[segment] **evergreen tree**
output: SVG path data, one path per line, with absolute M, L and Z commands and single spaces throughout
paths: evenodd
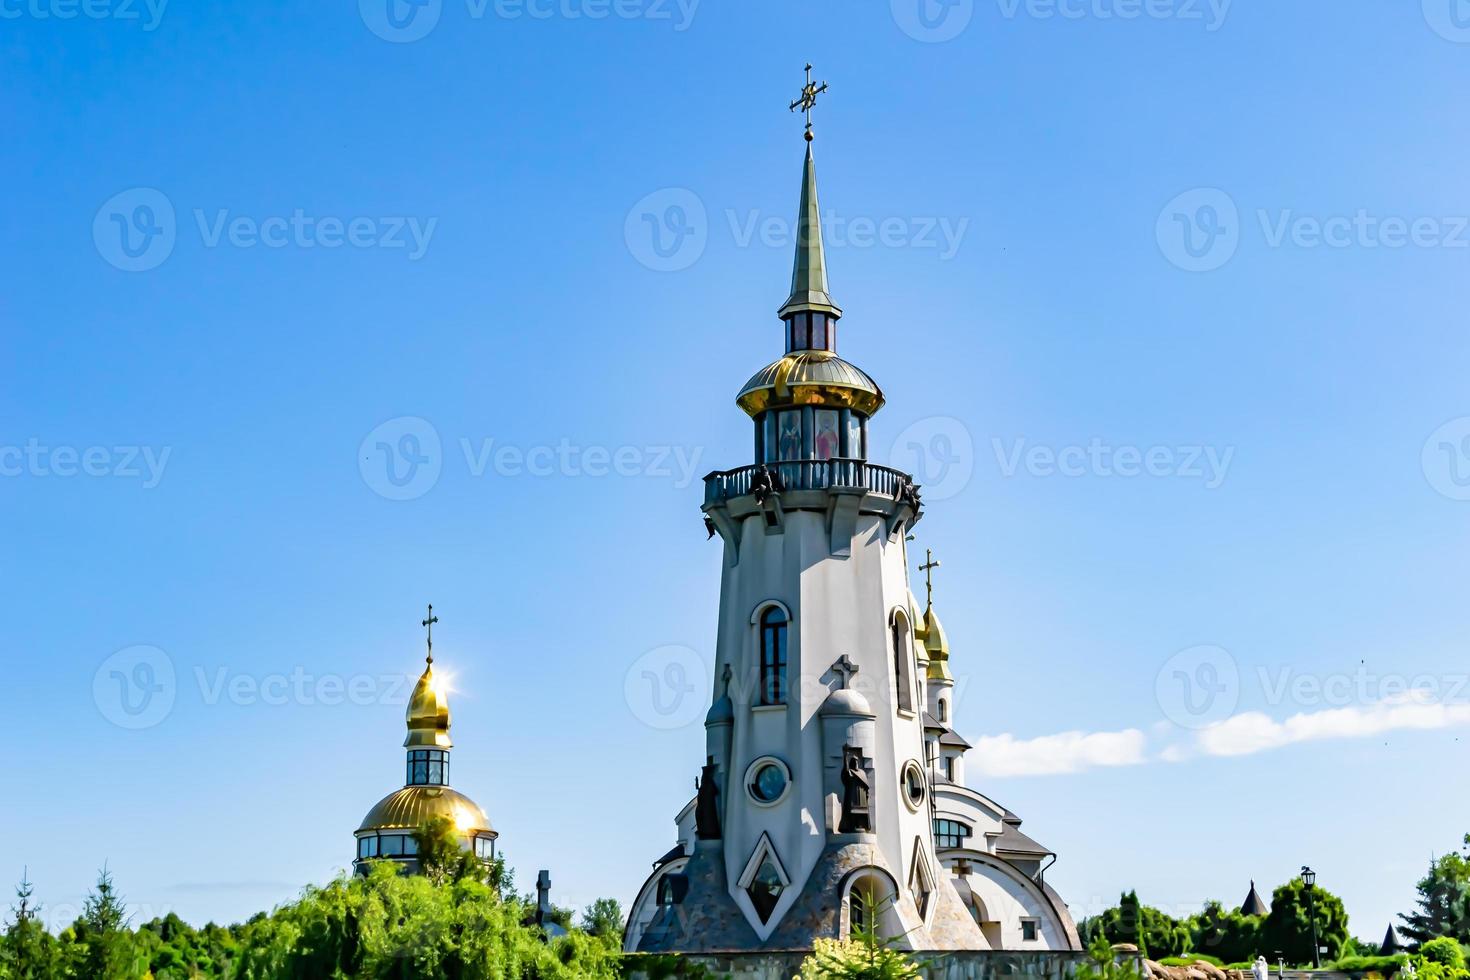
M 1298 877 L 1274 890 L 1271 910 L 1265 921 L 1262 936 L 1265 946 L 1263 953 L 1268 956 L 1281 955 L 1288 963 L 1305 965 L 1313 962 L 1313 920 L 1311 912 L 1315 912 L 1316 934 L 1327 951 L 1322 957 L 1324 961 L 1337 959 L 1353 948 L 1346 910 L 1340 898 L 1316 885 L 1309 890 L 1302 878 Z
M 0 975 L 10 980 L 61 980 L 62 976 L 58 945 L 39 919 L 40 907 L 32 903 L 34 888 L 28 877 L 28 873 L 24 872 L 16 891 L 18 903 L 11 908 L 11 920 L 0 940 Z
M 1156 959 L 1172 956 L 1181 956 L 1190 951 L 1192 946 L 1191 930 L 1186 924 L 1174 919 L 1158 909 L 1142 905 L 1134 891 L 1121 895 L 1118 906 L 1086 921 L 1083 928 L 1084 936 L 1089 942 L 1101 936 L 1110 944 L 1128 944 L 1136 946 L 1145 956 Z
M 1400 915 L 1404 922 L 1403 933 L 1418 944 L 1440 936 L 1449 936 L 1463 943 L 1470 943 L 1470 835 L 1466 835 L 1464 842 L 1465 851 L 1446 855 L 1431 862 L 1428 872 L 1417 884 L 1418 908 L 1415 912 Z
M 140 964 L 132 935 L 127 928 L 129 918 L 123 899 L 117 891 L 110 872 L 105 865 L 100 871 L 94 891 L 85 898 L 81 915 L 71 930 L 80 964 L 80 976 L 102 980 L 134 980 L 146 973 L 146 960 Z

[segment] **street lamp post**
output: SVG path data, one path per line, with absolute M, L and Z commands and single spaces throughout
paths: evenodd
M 1306 888 L 1312 929 L 1314 968 L 1321 970 L 1320 945 L 1317 922 L 1315 914 L 1315 901 L 1314 892 L 1317 875 L 1310 867 L 1304 866 L 1301 873 Z

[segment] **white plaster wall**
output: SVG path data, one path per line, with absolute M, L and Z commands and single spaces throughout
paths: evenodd
M 744 519 L 737 562 L 728 554 L 723 576 L 715 678 L 721 677 L 727 663 L 734 669 L 730 692 L 736 714 L 726 777 L 724 848 L 730 890 L 763 938 L 770 933 L 801 888 L 826 844 L 824 767 L 839 763 L 841 746 L 824 746 L 817 712 L 828 693 L 837 687 L 830 666 L 845 654 L 860 668 L 852 686 L 867 698 L 876 713 L 872 754 L 873 811 L 880 849 L 905 886 L 911 871 L 915 839 L 919 840 L 936 879 L 941 873 L 933 848 L 927 803 L 913 813 L 902 801 L 899 770 L 906 759 L 924 762 L 922 726 L 917 711 L 900 715 L 895 708 L 889 617 L 893 608 L 908 608 L 907 564 L 901 532 L 890 540 L 879 517 L 859 516 L 849 557 L 832 557 L 825 513 L 796 511 L 786 513 L 782 533 L 767 534 L 759 515 Z M 782 707 L 759 707 L 759 628 L 751 622 L 761 604 L 778 600 L 791 615 L 788 637 L 788 703 Z M 763 833 L 769 836 L 791 881 L 768 924 L 761 926 L 751 913 L 739 880 Z M 752 762 L 766 754 L 781 758 L 791 770 L 794 786 L 775 807 L 759 807 L 745 793 L 744 774 Z
M 1009 950 L 1067 950 L 1069 945 L 1048 903 L 1038 893 L 1034 885 L 1028 886 L 996 868 L 977 863 L 967 878 L 971 890 L 983 900 L 990 915 L 1001 923 L 1002 939 L 1001 948 Z M 1021 922 L 1022 918 L 1033 918 L 1039 921 L 1040 938 L 1032 943 L 1023 940 Z

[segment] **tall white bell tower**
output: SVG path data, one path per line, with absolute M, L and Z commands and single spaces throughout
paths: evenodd
M 707 477 L 703 510 L 724 551 L 715 676 L 700 793 L 680 820 L 692 819 L 694 844 L 678 874 L 661 876 L 656 914 L 639 933 L 637 949 L 694 952 L 810 948 L 814 938 L 847 936 L 856 920 L 871 922 L 906 946 L 931 950 L 986 947 L 935 851 L 932 761 L 926 758 L 927 652 L 914 633 L 923 627 L 908 582 L 906 534 L 920 518 L 919 490 L 907 474 L 868 462 L 869 424 L 885 399 L 869 375 L 836 354 L 840 309 L 829 295 L 811 140 L 810 110 L 825 87 L 812 84 L 809 65 L 806 86 L 794 107 L 809 114 L 791 293 L 779 310 L 785 353 L 755 374 L 736 397 L 754 423 L 753 463 Z

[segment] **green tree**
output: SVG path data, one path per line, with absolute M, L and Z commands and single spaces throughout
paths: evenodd
M 35 889 L 25 872 L 16 890 L 17 904 L 11 907 L 11 920 L 0 940 L 0 976 L 12 980 L 58 980 L 62 977 L 58 944 L 39 919 L 40 908 L 31 901 Z
M 1348 915 L 1341 899 L 1319 886 L 1314 886 L 1309 890 L 1302 878 L 1298 877 L 1274 890 L 1270 913 L 1266 918 L 1262 934 L 1265 955 L 1279 954 L 1292 964 L 1309 964 L 1313 962 L 1313 919 L 1309 911 L 1309 903 L 1315 911 L 1316 930 L 1321 945 L 1328 949 L 1322 960 L 1334 960 L 1355 948 L 1350 942 Z
M 1085 939 L 1090 942 L 1101 936 L 1110 944 L 1129 944 L 1137 946 L 1145 956 L 1156 959 L 1172 956 L 1181 956 L 1191 951 L 1192 939 L 1190 928 L 1186 924 L 1174 919 L 1158 909 L 1142 905 L 1135 891 L 1129 891 L 1120 897 L 1119 905 L 1085 922 L 1083 927 Z
M 1227 963 L 1236 963 L 1252 960 L 1264 951 L 1261 939 L 1264 917 L 1244 915 L 1239 909 L 1226 910 L 1218 900 L 1207 903 L 1203 910 L 1189 920 L 1193 952 L 1213 956 Z
M 616 942 L 621 939 L 624 921 L 624 915 L 620 904 L 617 900 L 609 898 L 599 898 L 584 910 L 581 922 L 581 928 L 591 935 Z
M 84 901 L 81 915 L 61 938 L 65 950 L 62 958 L 70 961 L 79 976 L 101 980 L 134 980 L 147 974 L 147 961 L 140 951 L 128 926 L 129 918 L 122 896 L 118 893 L 109 870 L 104 864 L 93 890 Z
M 1465 836 L 1462 852 L 1448 854 L 1431 862 L 1428 872 L 1417 884 L 1417 911 L 1399 916 L 1404 922 L 1403 934 L 1419 944 L 1440 936 L 1452 937 L 1462 943 L 1470 943 L 1470 835 Z
M 450 819 L 443 816 L 432 818 L 412 834 L 417 844 L 417 856 L 420 872 L 436 884 L 458 881 L 468 877 L 484 877 L 484 868 L 474 854 L 463 846 L 463 839 Z
M 1086 960 L 1078 966 L 1074 980 L 1139 980 L 1141 975 L 1137 962 L 1129 958 L 1120 958 L 1103 935 L 1095 935 L 1088 945 Z
M 895 948 L 899 938 L 881 936 L 878 923 L 884 909 L 891 906 L 891 902 L 879 899 L 874 891 L 870 890 L 864 895 L 866 907 L 874 911 L 866 922 L 854 922 L 850 929 L 851 937 L 844 941 L 821 939 L 815 941 L 812 953 L 803 960 L 797 980 L 917 980 L 921 977 L 920 966 L 909 956 Z

